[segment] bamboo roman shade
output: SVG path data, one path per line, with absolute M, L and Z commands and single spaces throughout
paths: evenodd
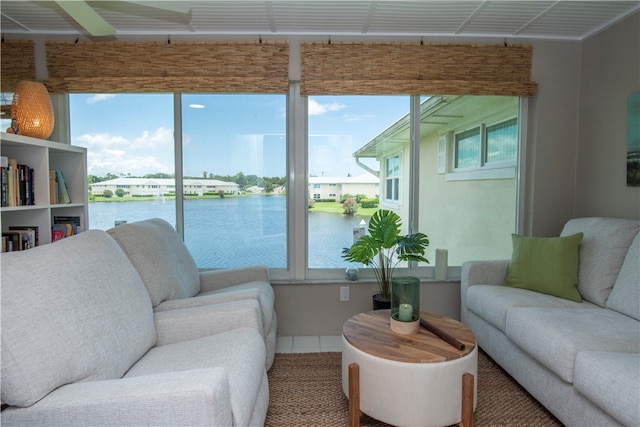
M 44 82 L 51 93 L 128 93 L 169 92 L 202 93 L 288 93 L 288 72 L 289 48 L 286 42 L 231 41 L 225 42 L 62 42 L 50 41 L 46 43 L 46 53 L 49 78 Z
M 532 47 L 519 45 L 510 46 L 496 45 L 484 45 L 396 43 L 301 43 L 301 95 L 352 95 L 356 94 L 373 95 L 417 94 L 488 95 L 531 96 L 537 92 L 537 84 L 530 80 L 532 57 Z
M 1 88 L 2 92 L 13 92 L 17 83 L 23 80 L 36 80 L 36 75 L 34 49 L 34 41 L 10 41 L 8 40 L 1 43 Z

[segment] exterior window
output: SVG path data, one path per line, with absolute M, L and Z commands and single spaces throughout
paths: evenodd
M 480 128 L 476 128 L 455 135 L 455 168 L 461 168 L 476 167 L 480 166 L 481 139 L 480 138 Z
M 518 144 L 518 125 L 517 118 L 502 122 L 498 124 L 486 127 L 486 154 L 485 163 L 509 161 L 515 161 L 516 159 Z
M 491 163 L 508 162 L 515 162 L 517 153 L 518 139 L 518 126 L 517 117 L 494 125 L 488 126 L 482 125 L 473 129 L 462 132 L 455 135 L 455 169 L 473 168 L 481 167 Z
M 386 159 L 386 179 L 385 183 L 386 195 L 386 200 L 396 202 L 399 200 L 400 184 L 400 160 L 399 156 L 394 156 Z

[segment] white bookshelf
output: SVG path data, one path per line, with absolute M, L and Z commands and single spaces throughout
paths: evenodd
M 39 226 L 39 245 L 51 243 L 51 228 L 54 216 L 80 216 L 80 231 L 86 231 L 88 224 L 88 218 L 87 155 L 86 148 L 2 132 L 0 144 L 0 155 L 16 159 L 19 164 L 25 164 L 34 169 L 34 205 L 5 207 L 0 207 L 2 231 L 7 231 L 10 226 Z M 49 171 L 54 169 L 61 170 L 69 191 L 71 203 L 67 204 L 51 204 L 49 194 Z

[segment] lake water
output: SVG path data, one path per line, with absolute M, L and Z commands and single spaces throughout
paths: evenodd
M 236 198 L 184 200 L 185 242 L 199 267 L 227 268 L 255 264 L 264 264 L 271 268 L 286 268 L 286 196 L 257 196 Z M 360 226 L 361 217 L 336 214 L 322 213 L 310 211 L 308 219 L 309 229 L 309 268 L 345 268 L 354 264 L 343 261 L 341 257 L 342 248 L 350 246 L 353 242 L 353 228 Z M 171 225 L 175 224 L 175 204 L 173 200 L 169 201 L 156 199 L 132 202 L 89 202 L 89 228 L 107 230 L 118 220 L 133 222 L 156 217 L 167 220 Z

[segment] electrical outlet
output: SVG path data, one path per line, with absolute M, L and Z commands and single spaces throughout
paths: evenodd
M 340 301 L 342 302 L 349 301 L 350 299 L 350 288 L 347 286 L 343 286 L 345 287 L 340 287 Z

